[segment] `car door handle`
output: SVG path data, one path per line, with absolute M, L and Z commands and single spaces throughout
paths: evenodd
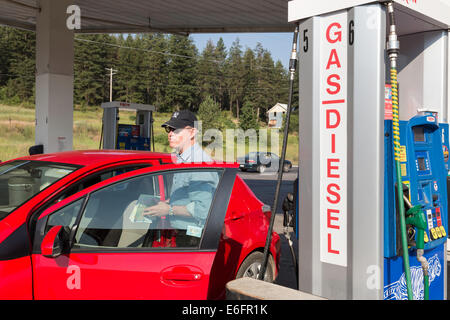
M 168 281 L 198 281 L 202 279 L 203 275 L 203 273 L 198 268 L 194 268 L 185 266 L 177 266 L 175 267 L 171 267 L 165 270 L 161 273 L 162 279 Z
M 165 280 L 178 281 L 197 281 L 201 279 L 202 278 L 201 274 L 197 273 L 185 273 L 171 272 L 167 272 L 163 274 L 163 279 Z
M 234 209 L 231 213 L 230 217 L 226 220 L 237 220 L 242 218 L 246 215 L 244 213 L 240 211 L 241 212 L 234 211 Z

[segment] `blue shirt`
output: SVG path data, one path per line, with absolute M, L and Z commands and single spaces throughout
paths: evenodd
M 174 174 L 172 184 L 170 199 L 171 206 L 185 206 L 192 217 L 174 216 L 170 216 L 170 221 L 173 228 L 186 230 L 190 226 L 201 228 L 204 226 L 219 179 L 217 172 L 211 171 L 195 170 L 197 171 L 178 172 Z M 181 155 L 176 153 L 177 163 L 189 163 L 210 162 L 214 161 L 202 149 L 196 142 L 193 146 L 186 150 Z
M 177 159 L 177 163 L 190 163 L 207 162 L 211 162 L 213 161 L 208 154 L 206 154 L 203 150 L 198 144 L 199 143 L 194 143 L 191 147 L 184 151 L 181 155 L 178 153 L 175 154 Z

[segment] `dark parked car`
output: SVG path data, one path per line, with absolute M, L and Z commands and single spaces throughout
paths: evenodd
M 237 160 L 240 166 L 240 170 L 244 172 L 248 170 L 255 170 L 261 174 L 267 170 L 274 171 L 278 171 L 280 160 L 279 156 L 271 152 L 249 152 L 244 158 L 240 157 Z M 283 171 L 288 172 L 292 167 L 291 161 L 285 159 L 283 166 Z

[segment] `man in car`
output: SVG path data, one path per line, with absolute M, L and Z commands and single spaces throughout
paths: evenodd
M 172 228 L 184 231 L 177 235 L 177 246 L 180 246 L 183 233 L 189 235 L 198 232 L 203 228 L 218 180 L 217 173 L 209 172 L 196 172 L 177 173 L 173 176 L 172 187 L 169 200 L 165 201 L 161 201 L 156 205 L 144 209 L 143 215 L 158 217 L 168 216 Z M 197 130 L 195 127 L 196 117 L 190 110 L 181 110 L 173 113 L 170 119 L 162 125 L 168 134 L 169 146 L 174 149 L 174 159 L 176 163 L 191 163 L 212 162 L 210 156 L 205 153 L 196 141 Z

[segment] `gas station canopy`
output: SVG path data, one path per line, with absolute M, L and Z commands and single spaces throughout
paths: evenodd
M 396 12 L 396 19 L 398 22 L 398 29 L 397 31 L 399 35 L 407 35 L 422 32 L 426 32 L 446 29 L 450 29 L 450 1 L 446 0 L 429 0 L 425 1 L 417 0 L 393 0 Z M 324 0 L 313 2 L 309 0 L 294 0 L 289 2 L 288 8 L 289 12 L 288 21 L 296 21 L 311 17 L 320 14 L 324 14 L 376 2 L 387 2 L 383 0 L 374 1 L 366 0 L 344 0 L 340 1 L 330 0 Z
M 131 33 L 154 32 L 177 33 L 211 33 L 234 32 L 288 32 L 293 31 L 293 25 L 288 22 L 288 0 L 199 0 L 195 1 L 175 0 L 136 0 L 132 1 L 124 0 L 99 0 L 95 1 L 83 0 L 75 0 L 71 3 L 79 6 L 81 15 L 81 30 L 74 30 L 81 33 Z M 34 31 L 36 26 L 36 17 L 40 9 L 39 0 L 0 0 L 0 24 L 3 24 Z

